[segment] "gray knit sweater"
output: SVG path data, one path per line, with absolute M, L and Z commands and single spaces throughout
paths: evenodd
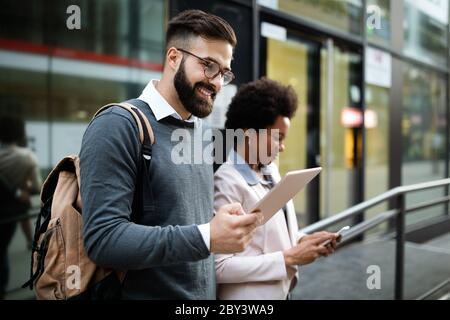
M 83 203 L 84 243 L 89 256 L 98 265 L 129 270 L 123 284 L 123 297 L 127 299 L 215 299 L 215 278 L 213 260 L 196 225 L 207 223 L 213 216 L 213 170 L 211 164 L 175 164 L 170 157 L 174 146 L 179 145 L 180 141 L 171 141 L 171 135 L 174 130 L 180 129 L 193 136 L 195 130 L 202 130 L 199 126 L 193 128 L 180 121 L 165 121 L 177 119 L 163 119 L 157 122 L 147 103 L 136 99 L 131 101 L 135 105 L 146 115 L 152 125 L 155 137 L 155 143 L 152 148 L 152 158 L 149 181 L 150 188 L 144 187 L 144 211 L 139 224 L 129 222 L 137 171 L 137 160 L 140 154 L 137 126 L 130 113 L 120 108 L 115 107 L 108 109 L 91 122 L 84 135 L 80 154 L 81 176 L 81 194 Z

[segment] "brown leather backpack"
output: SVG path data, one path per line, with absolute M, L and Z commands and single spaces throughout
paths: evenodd
M 22 287 L 35 288 L 35 292 L 38 299 L 49 299 L 53 300 L 68 299 L 120 299 L 121 284 L 126 271 L 107 269 L 99 266 L 90 260 L 85 251 L 82 230 L 82 200 L 80 194 L 80 169 L 78 156 L 72 155 L 61 160 L 51 172 L 44 183 L 41 192 L 41 210 L 36 223 L 31 260 L 31 272 L 30 279 Z M 142 212 L 142 180 L 149 168 L 151 157 L 151 147 L 154 142 L 153 132 L 148 120 L 142 112 L 130 103 L 125 102 L 109 104 L 96 111 L 95 117 L 104 110 L 113 106 L 118 106 L 128 111 L 133 115 L 139 130 L 139 138 L 142 145 L 138 176 L 133 203 L 133 212 L 131 218 L 134 223 Z

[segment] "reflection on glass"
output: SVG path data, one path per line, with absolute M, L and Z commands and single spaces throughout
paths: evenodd
M 405 185 L 441 179 L 445 177 L 445 138 L 447 122 L 446 117 L 446 91 L 444 78 L 434 72 L 429 71 L 404 63 L 403 112 L 402 130 L 403 134 L 403 151 L 402 184 Z M 413 194 L 407 197 L 407 204 L 415 203 L 432 199 L 444 195 L 442 190 L 431 190 L 417 195 Z M 407 222 L 414 222 L 442 214 L 442 207 L 435 207 L 407 217 Z
M 150 1 L 146 0 L 139 0 L 139 33 L 140 37 L 139 42 L 139 59 L 145 61 L 150 61 L 159 63 L 163 62 L 165 36 L 165 13 L 166 1 L 162 0 L 154 0 Z
M 279 9 L 290 14 L 296 15 L 326 24 L 339 29 L 342 31 L 349 32 L 355 34 L 361 34 L 362 10 L 362 0 L 296 0 L 279 0 Z
M 111 102 L 123 101 L 130 97 L 136 96 L 137 92 L 133 94 L 128 94 L 126 84 L 120 82 L 100 80 L 88 78 L 60 75 L 52 75 L 51 97 L 52 105 L 55 106 L 52 111 L 52 120 L 55 121 L 88 123 L 96 111 L 102 106 Z
M 448 0 L 430 1 L 405 0 L 404 33 L 404 50 L 405 54 L 420 60 L 442 66 L 447 64 L 448 30 Z
M 46 75 L 40 72 L 26 71 L 7 68 L 0 68 L 0 116 L 15 116 L 25 120 L 42 120 L 47 119 L 47 86 Z
M 285 141 L 286 150 L 280 154 L 279 161 L 279 167 L 281 175 L 284 176 L 288 171 L 301 169 L 306 167 L 306 113 L 308 85 L 307 61 L 308 46 L 299 42 L 289 41 L 284 42 L 268 39 L 267 42 L 267 77 L 281 82 L 282 83 L 292 85 L 299 98 L 299 105 L 295 116 L 291 121 L 291 127 L 288 135 Z M 305 200 L 306 196 L 306 192 L 300 192 L 294 199 L 294 203 L 297 214 L 300 215 L 299 220 L 299 224 L 304 224 L 306 220 L 304 215 L 306 206 Z
M 23 41 L 49 46 L 55 48 L 55 52 L 72 58 L 81 52 L 66 50 L 72 49 L 104 55 L 131 58 L 161 64 L 163 58 L 164 42 L 165 0 L 138 1 L 118 0 L 106 0 L 86 1 L 75 3 L 71 0 L 49 0 L 45 2 L 45 6 L 35 1 L 3 1 L 0 13 L 2 24 L 0 28 L 0 37 L 8 39 Z M 73 13 L 66 13 L 67 8 L 74 4 L 78 5 L 80 9 L 80 29 L 70 31 L 67 26 L 67 21 Z M 122 63 L 126 60 L 116 60 Z
M 1 23 L 0 28 L 0 37 L 8 39 L 18 39 L 39 44 L 44 44 L 44 34 L 45 16 L 44 18 L 45 7 L 37 2 L 31 1 L 1 1 L 0 19 Z
M 353 160 L 355 142 L 353 129 L 344 127 L 340 117 L 347 108 L 360 108 L 361 102 L 361 94 L 359 85 L 358 72 L 361 62 L 361 55 L 343 51 L 339 47 L 335 47 L 333 57 L 334 66 L 333 109 L 333 114 L 329 116 L 327 108 L 327 82 L 328 74 L 327 67 L 328 52 L 322 49 L 321 56 L 321 122 L 320 126 L 321 130 L 321 163 L 323 167 L 320 192 L 321 196 L 321 217 L 323 218 L 344 210 L 353 205 L 355 168 L 353 166 Z M 329 165 L 331 167 L 330 178 L 330 186 L 326 186 L 326 179 L 325 179 Z M 332 131 L 332 137 L 331 141 L 326 141 L 327 133 L 330 128 Z M 327 127 L 328 122 L 326 118 L 332 116 L 332 128 Z M 328 147 L 329 142 L 331 145 L 331 155 L 327 154 Z M 327 163 L 329 158 L 332 163 Z M 330 212 L 325 212 L 328 207 Z
M 390 89 L 372 85 L 367 85 L 366 90 L 366 114 L 373 111 L 375 119 L 374 124 L 369 126 L 369 121 L 366 121 L 366 172 L 365 181 L 366 199 L 372 198 L 388 190 L 389 168 L 389 107 L 390 103 L 389 94 Z M 387 210 L 387 203 L 366 212 L 366 217 L 369 218 L 376 214 Z
M 52 75 L 52 82 L 50 98 L 52 109 L 51 113 L 52 117 L 51 128 L 51 150 L 49 162 L 51 166 L 55 165 L 57 161 L 66 155 L 79 152 L 84 131 L 95 112 L 102 106 L 108 103 L 127 100 L 128 98 L 137 96 L 138 91 L 129 90 L 131 84 L 117 82 L 78 77 L 58 75 Z
M 366 30 L 369 41 L 382 44 L 389 45 L 391 38 L 391 25 L 390 6 L 391 0 L 367 0 L 367 15 Z

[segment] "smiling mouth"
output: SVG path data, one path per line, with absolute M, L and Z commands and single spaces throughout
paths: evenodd
M 197 93 L 198 92 L 203 96 L 206 98 L 212 99 L 214 96 L 215 95 L 215 91 L 202 86 L 198 87 L 196 89 Z

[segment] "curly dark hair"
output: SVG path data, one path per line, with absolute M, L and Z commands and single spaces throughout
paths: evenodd
M 291 119 L 296 113 L 298 101 L 297 96 L 292 86 L 286 86 L 276 81 L 265 78 L 260 79 L 244 85 L 240 88 L 232 100 L 227 111 L 225 127 L 228 129 L 264 129 L 274 124 L 278 116 L 282 116 Z

